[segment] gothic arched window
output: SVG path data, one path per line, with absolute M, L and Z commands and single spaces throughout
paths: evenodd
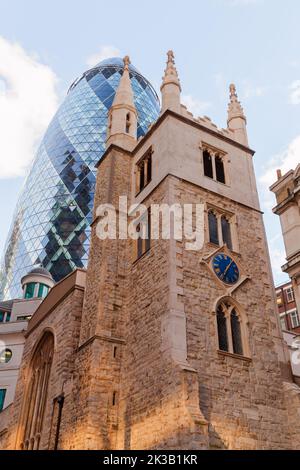
M 210 243 L 215 243 L 213 244 L 219 245 L 218 223 L 218 221 L 217 217 L 213 211 L 209 211 L 208 215 L 209 229 L 209 239 Z
M 216 154 L 215 159 L 216 177 L 217 181 L 225 184 L 225 172 L 223 159 L 219 156 L 217 155 Z
M 244 355 L 247 348 L 245 344 L 242 343 L 246 341 L 246 329 L 245 325 L 242 321 L 242 318 L 237 308 L 229 301 L 223 301 L 218 305 L 216 313 L 217 319 L 218 342 L 219 350 L 239 355 Z
M 223 243 L 226 244 L 229 249 L 232 250 L 232 245 L 231 228 L 230 223 L 226 217 L 224 216 L 221 217 L 221 221 L 222 233 Z
M 223 351 L 229 351 L 228 343 L 227 324 L 225 313 L 223 311 L 222 306 L 221 304 L 218 308 L 217 313 L 217 319 L 218 333 L 219 345 L 219 349 Z
M 38 450 L 39 448 L 43 424 L 43 420 L 46 406 L 49 380 L 54 350 L 54 340 L 53 336 L 50 332 L 46 332 L 40 342 L 32 358 L 29 372 L 30 376 L 28 386 L 25 394 L 24 407 L 20 428 L 22 433 L 20 441 L 20 448 L 24 450 Z
M 233 349 L 233 353 L 240 355 L 243 355 L 242 337 L 241 332 L 241 328 L 240 319 L 235 310 L 234 308 L 231 313 L 231 319 L 230 317 L 231 323 L 232 343 Z
M 213 165 L 212 158 L 210 154 L 207 150 L 204 150 L 203 153 L 203 161 L 204 171 L 204 175 L 208 177 L 213 178 Z

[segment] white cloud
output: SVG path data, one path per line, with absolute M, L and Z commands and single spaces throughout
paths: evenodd
M 57 108 L 58 100 L 56 89 L 57 78 L 52 70 L 48 66 L 41 64 L 36 56 L 29 55 L 19 44 L 11 42 L 0 36 L 0 178 L 8 178 L 23 175 L 26 169 L 34 156 L 37 146 L 50 120 Z
M 183 95 L 181 98 L 182 103 L 187 107 L 188 111 L 189 111 L 196 117 L 202 115 L 205 110 L 211 106 L 211 103 L 201 101 L 195 98 L 191 95 Z
M 296 167 L 300 162 L 300 136 L 297 136 L 289 145 L 287 149 L 282 153 L 275 156 L 269 161 L 264 173 L 260 180 L 265 185 L 269 186 L 273 184 L 276 180 L 276 170 L 281 169 L 283 174 Z
M 121 53 L 119 49 L 113 46 L 102 46 L 99 51 L 91 55 L 87 58 L 87 66 L 92 67 L 96 65 L 103 60 L 113 57 L 120 57 Z
M 296 80 L 290 85 L 289 89 L 290 91 L 289 101 L 291 104 L 296 105 L 300 104 L 300 80 Z

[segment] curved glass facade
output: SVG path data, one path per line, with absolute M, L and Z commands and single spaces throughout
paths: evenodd
M 95 165 L 104 153 L 107 128 L 108 111 L 112 104 L 123 70 L 123 60 L 118 58 L 106 60 L 84 73 L 70 88 L 66 98 L 51 122 L 42 141 L 18 202 L 2 260 L 1 275 L 0 298 L 15 298 L 20 296 L 20 278 L 29 272 L 34 265 L 41 264 L 51 273 L 55 281 L 59 281 L 77 267 L 86 267 L 89 248 L 94 192 L 96 176 Z M 158 97 L 149 82 L 130 64 L 130 75 L 138 117 L 138 137 L 145 134 L 150 124 L 158 118 L 160 108 Z

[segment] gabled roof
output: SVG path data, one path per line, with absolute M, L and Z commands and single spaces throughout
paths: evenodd
M 30 335 L 31 332 L 66 298 L 75 289 L 85 290 L 86 275 L 86 271 L 82 269 L 77 269 L 69 275 L 63 279 L 52 288 L 47 296 L 39 306 L 29 322 L 27 331 L 26 336 Z

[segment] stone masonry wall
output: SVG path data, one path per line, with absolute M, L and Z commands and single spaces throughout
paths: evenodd
M 83 311 L 80 340 L 80 345 L 76 361 L 77 380 L 74 389 L 74 401 L 77 414 L 73 445 L 77 448 L 90 449 L 110 449 L 115 448 L 118 412 L 120 372 L 125 334 L 124 329 L 126 317 L 125 302 L 126 292 L 124 286 L 127 268 L 127 263 L 131 261 L 128 240 L 100 240 L 96 233 L 97 220 L 96 212 L 98 205 L 107 203 L 119 206 L 119 196 L 128 195 L 130 191 L 130 181 L 131 159 L 129 154 L 113 149 L 101 162 L 98 172 L 98 181 L 95 197 L 95 209 L 89 263 L 87 275 L 87 286 Z
M 286 432 L 289 438 L 290 443 L 292 443 L 291 447 L 295 450 L 299 450 L 300 446 L 300 386 L 286 382 L 284 385 L 284 393 L 287 412 Z
M 40 449 L 43 450 L 50 448 L 54 441 L 54 436 L 56 424 L 52 419 L 54 398 L 64 392 L 65 397 L 60 434 L 59 448 L 69 448 L 70 444 L 69 439 L 70 431 L 73 426 L 73 421 L 75 417 L 73 400 L 71 394 L 74 369 L 74 364 L 75 352 L 78 345 L 79 335 L 79 330 L 82 310 L 83 290 L 76 288 L 30 333 L 26 340 L 23 357 L 12 413 L 12 419 L 10 425 L 9 448 L 14 449 L 16 445 L 16 435 L 25 393 L 29 366 L 33 352 L 43 335 L 45 331 L 52 331 L 55 339 L 55 347 L 53 360 L 49 382 L 49 386 L 43 424 L 43 430 L 40 443 Z
M 188 363 L 198 371 L 200 394 L 200 407 L 209 424 L 210 447 L 225 449 L 284 449 L 293 445 L 283 431 L 287 418 L 280 369 L 275 348 L 275 337 L 279 336 L 277 328 L 273 290 L 270 280 L 269 265 L 265 248 L 265 238 L 262 217 L 260 213 L 187 183 L 178 180 L 174 182 L 178 199 L 182 203 L 189 202 L 211 204 L 215 207 L 236 214 L 238 241 L 239 248 L 238 253 L 232 253 L 233 257 L 250 278 L 231 295 L 245 310 L 248 320 L 248 332 L 250 352 L 250 360 L 235 357 L 218 352 L 218 343 L 215 311 L 216 301 L 226 295 L 226 291 L 209 268 L 201 262 L 203 257 L 213 253 L 217 247 L 208 243 L 206 228 L 206 243 L 202 252 L 182 251 L 182 275 L 183 300 L 187 317 Z
M 181 364 L 172 357 L 172 346 L 168 341 L 168 334 L 171 338 L 175 331 L 168 332 L 164 331 L 165 326 L 173 328 L 169 323 L 170 303 L 171 253 L 169 240 L 151 240 L 151 249 L 139 259 L 133 259 L 128 273 L 126 285 L 127 297 L 126 308 L 128 312 L 126 330 L 126 343 L 124 347 L 124 358 L 122 362 L 121 389 L 119 408 L 119 425 L 117 449 L 199 449 L 207 447 L 207 424 L 200 412 L 198 391 L 197 374 L 186 364 Z M 148 207 L 152 204 L 169 203 L 171 198 L 169 178 L 166 178 L 162 183 L 143 203 Z

